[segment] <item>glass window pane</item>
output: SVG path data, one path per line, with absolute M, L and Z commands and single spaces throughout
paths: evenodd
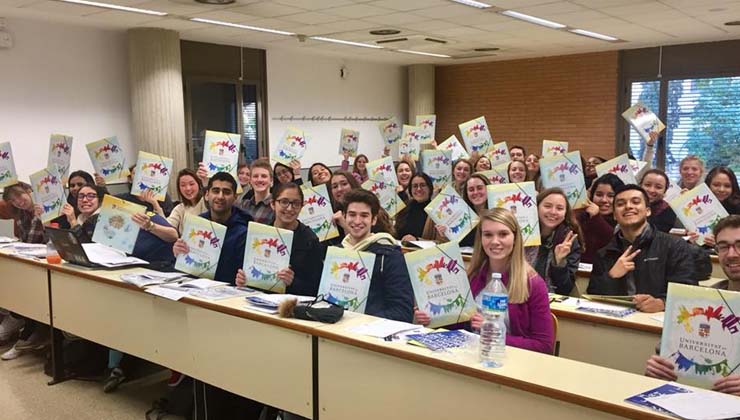
M 242 113 L 243 124 L 242 149 L 242 154 L 246 162 L 250 162 L 259 156 L 258 149 L 257 104 L 257 85 L 243 85 L 242 90 L 243 94 Z
M 192 140 L 194 167 L 202 160 L 205 130 L 210 130 L 234 133 L 238 133 L 236 97 L 236 85 L 228 83 L 196 82 L 190 84 L 191 90 L 191 100 Z
M 631 85 L 631 101 L 630 106 L 634 106 L 637 102 L 641 102 L 657 115 L 659 115 L 659 109 L 660 81 L 655 81 L 633 82 Z M 630 153 L 639 161 L 642 157 L 645 149 L 645 144 L 642 138 L 635 129 L 630 126 L 629 137 L 629 143 Z
M 669 123 L 666 138 L 667 142 L 666 171 L 672 179 L 679 180 L 679 166 L 681 159 L 690 154 L 698 155 L 705 163 L 707 170 L 719 165 L 727 165 L 736 172 L 740 169 L 740 156 L 738 152 L 740 144 L 740 77 L 673 80 L 669 82 L 667 119 Z

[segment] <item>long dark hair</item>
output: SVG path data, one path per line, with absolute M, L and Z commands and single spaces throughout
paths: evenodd
M 333 191 L 331 186 L 333 178 L 336 176 L 341 176 L 345 178 L 349 184 L 352 190 L 361 189 L 360 183 L 357 180 L 350 172 L 342 170 L 338 170 L 331 174 L 330 179 L 328 183 L 326 183 L 329 196 L 332 207 L 335 212 L 342 210 L 342 205 L 334 199 Z
M 330 176 L 330 180 L 333 173 L 332 170 L 326 165 L 322 163 L 318 162 L 317 162 L 313 164 L 312 164 L 308 172 L 308 178 L 311 183 L 311 185 L 315 186 L 317 185 L 314 181 L 312 171 L 313 168 L 317 166 L 321 166 L 326 169 L 329 172 Z
M 408 194 L 409 200 L 413 200 L 412 188 L 413 180 L 416 178 L 422 178 L 429 189 L 429 193 L 430 199 L 434 190 L 433 186 L 433 182 L 430 177 L 426 174 L 422 172 L 418 172 L 410 178 L 409 183 L 406 189 Z
M 603 184 L 611 186 L 613 191 L 615 192 L 625 184 L 620 178 L 613 174 L 606 174 L 594 180 L 591 186 L 589 194 L 589 199 L 592 200 L 595 192 L 598 186 L 599 185 Z
M 711 180 L 719 174 L 723 174 L 727 176 L 730 180 L 732 188 L 731 194 L 722 204 L 728 204 L 732 206 L 736 206 L 740 205 L 740 187 L 739 189 L 737 178 L 733 170 L 728 167 L 724 166 L 718 166 L 709 171 L 705 179 L 705 182 L 707 186 L 711 188 Z
M 195 206 L 199 202 L 203 195 L 203 187 L 202 182 L 198 176 L 196 172 L 191 169 L 187 168 L 178 171 L 177 182 L 177 193 L 180 201 L 186 205 L 190 207 Z M 198 192 L 196 198 L 192 202 L 184 197 L 180 189 L 179 183 L 181 178 L 185 176 L 189 176 L 193 178 L 198 186 Z

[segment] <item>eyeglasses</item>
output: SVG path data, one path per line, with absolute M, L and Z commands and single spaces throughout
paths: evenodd
M 740 240 L 739 240 L 732 243 L 721 242 L 717 244 L 716 243 L 715 249 L 718 254 L 726 254 L 729 252 L 730 248 L 733 248 L 736 253 L 740 255 Z
M 289 206 L 296 210 L 301 208 L 303 204 L 302 200 L 297 200 L 293 201 L 288 199 L 279 199 L 281 200 L 276 200 L 279 205 L 284 209 L 287 209 Z
M 420 184 L 412 184 L 411 187 L 413 189 L 425 189 L 429 187 L 424 183 Z
M 95 193 L 89 193 L 87 194 L 78 194 L 78 200 L 86 200 L 90 201 L 94 200 L 98 198 L 98 195 Z

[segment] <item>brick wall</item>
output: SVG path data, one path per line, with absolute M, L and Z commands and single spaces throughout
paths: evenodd
M 545 139 L 570 141 L 570 151 L 580 150 L 583 156 L 598 155 L 606 157 L 614 156 L 617 112 L 618 52 L 607 52 L 507 61 L 444 66 L 436 67 L 435 108 L 437 119 L 437 138 L 441 141 L 454 134 L 461 140 L 458 124 L 483 115 L 491 128 L 494 141 L 507 141 L 508 145 L 518 144 L 533 152 L 541 154 L 541 141 Z

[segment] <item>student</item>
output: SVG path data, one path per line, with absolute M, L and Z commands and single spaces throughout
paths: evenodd
M 650 202 L 650 215 L 648 218 L 648 222 L 659 231 L 667 233 L 675 226 L 677 217 L 675 213 L 664 199 L 664 196 L 670 184 L 668 176 L 662 170 L 656 169 L 650 169 L 643 174 L 640 185 L 647 192 Z
M 605 158 L 598 156 L 591 156 L 586 160 L 583 168 L 584 170 L 584 174 L 585 186 L 587 189 L 590 188 L 593 182 L 598 176 L 596 169 L 596 166 L 607 161 Z
M 716 249 L 720 264 L 728 280 L 722 283 L 720 288 L 740 292 L 740 215 L 730 215 L 719 222 L 714 228 L 713 233 L 716 240 Z M 677 377 L 673 362 L 658 355 L 654 355 L 647 361 L 645 375 L 668 381 L 676 381 Z M 740 373 L 736 372 L 716 381 L 713 386 L 714 391 L 740 396 Z
M 679 168 L 680 178 L 678 185 L 680 187 L 685 191 L 690 190 L 697 186 L 701 181 L 705 169 L 704 162 L 697 155 L 689 155 L 681 160 Z
M 555 339 L 553 323 L 549 305 L 548 292 L 546 283 L 526 261 L 524 256 L 523 241 L 518 223 L 512 213 L 505 209 L 497 208 L 484 211 L 480 216 L 481 222 L 476 229 L 475 246 L 471 262 L 467 270 L 471 291 L 477 302 L 481 300 L 481 293 L 490 281 L 492 273 L 500 273 L 504 284 L 507 288 L 509 297 L 506 345 L 544 353 L 552 354 Z M 415 322 L 425 325 L 431 320 L 428 314 L 417 309 L 414 313 Z M 483 320 L 481 313 L 476 313 L 469 322 L 472 329 L 479 330 Z
M 538 184 L 540 183 L 540 172 L 539 157 L 535 154 L 529 154 L 525 160 L 526 169 L 527 173 L 526 177 L 526 181 L 532 181 Z
M 491 170 L 492 168 L 491 162 L 489 158 L 484 155 L 480 155 L 475 161 L 474 165 L 474 172 L 479 172 Z
M 452 168 L 452 172 L 453 184 L 455 190 L 461 195 L 464 188 L 464 184 L 473 172 L 473 165 L 469 160 L 465 159 L 459 159 L 453 162 Z
M 327 183 L 330 181 L 332 173 L 331 169 L 322 163 L 316 161 L 310 168 L 308 173 L 310 185 L 316 186 Z
M 352 173 L 355 178 L 361 183 L 368 180 L 369 178 L 368 172 L 366 166 L 368 162 L 368 158 L 365 154 L 360 154 L 356 156 L 353 164 Z
M 731 215 L 740 214 L 740 191 L 735 173 L 729 167 L 719 166 L 714 168 L 708 173 L 705 181 L 710 189 L 720 201 L 727 212 Z
M 129 185 L 128 192 L 116 195 L 116 197 L 127 201 L 145 206 L 147 212 L 153 212 L 163 217 L 167 217 L 171 212 L 174 206 L 171 197 L 168 192 L 166 193 L 163 201 L 159 201 L 155 199 L 155 193 L 151 190 L 146 190 L 140 195 L 134 195 L 130 193 L 132 187 L 136 169 L 136 164 L 129 167 L 128 183 Z M 105 181 L 96 177 L 97 185 L 101 186 L 105 186 Z
M 264 159 L 260 159 L 253 161 L 250 167 L 250 181 L 254 194 L 251 198 L 241 202 L 241 206 L 251 217 L 255 222 L 265 224 L 272 224 L 274 217 L 274 211 L 272 207 L 272 196 L 270 192 L 273 183 L 272 170 L 268 160 Z
M 183 223 L 186 214 L 194 215 L 198 215 L 208 210 L 207 209 L 203 195 L 203 185 L 201 180 L 193 170 L 187 168 L 180 171 L 177 178 L 177 191 L 180 202 L 172 211 L 167 220 L 169 224 L 181 233 Z
M 614 234 L 616 223 L 613 217 L 613 199 L 616 190 L 625 184 L 614 174 L 607 174 L 595 180 L 590 189 L 586 208 L 576 211 L 576 217 L 582 231 L 585 242 L 585 249 L 582 254 L 581 261 L 587 263 L 592 263 L 597 251 L 609 243 Z
M 411 178 L 408 190 L 408 193 L 411 198 L 408 202 L 406 207 L 399 212 L 396 216 L 396 233 L 397 237 L 404 241 L 412 241 L 422 238 L 424 229 L 428 216 L 424 209 L 431 201 L 433 189 L 433 183 L 429 176 L 423 173 L 418 173 Z
M 339 236 L 335 240 L 331 240 L 330 245 L 338 245 L 344 236 L 345 229 L 344 220 L 342 213 L 345 205 L 344 198 L 345 194 L 351 190 L 361 188 L 359 183 L 353 175 L 347 171 L 340 170 L 332 174 L 330 183 L 327 185 L 330 195 L 330 199 L 334 213 L 333 220 L 339 232 Z
M 507 170 L 508 177 L 510 183 L 514 183 L 525 182 L 527 174 L 527 169 L 526 165 L 523 160 L 512 160 L 509 164 Z
M 237 170 L 237 180 L 240 185 L 242 189 L 241 193 L 237 195 L 236 203 L 239 203 L 253 196 L 253 192 L 251 188 L 250 181 L 250 172 L 249 165 L 243 163 L 238 165 Z M 207 184 L 207 179 L 206 172 L 198 174 L 201 180 L 201 184 Z M 199 164 L 199 173 L 201 165 L 204 172 L 205 170 L 205 166 L 201 161 Z
M 41 209 L 33 203 L 31 186 L 20 182 L 4 188 L 3 195 L 3 207 L 7 207 L 5 211 L 14 221 L 14 229 L 16 234 L 21 242 L 41 244 L 46 243 L 47 240 L 42 223 L 38 216 Z M 48 330 L 36 321 L 14 314 L 10 314 L 5 317 L 0 325 L 0 342 L 4 342 L 12 338 L 18 333 L 18 339 L 11 348 L 0 356 L 1 360 L 11 360 L 17 358 L 26 353 L 43 349 L 49 344 Z
M 412 176 L 415 172 L 415 166 L 412 160 L 402 160 L 397 163 L 395 168 L 396 170 L 398 185 L 396 189 L 399 196 L 406 203 L 410 198 L 407 192 L 410 181 Z
M 303 206 L 304 196 L 300 186 L 293 183 L 284 183 L 277 186 L 275 190 L 275 198 L 271 203 L 276 215 L 273 227 L 289 230 L 294 233 L 290 255 L 290 267 L 277 272 L 277 277 L 286 284 L 286 293 L 304 296 L 317 296 L 323 265 L 323 253 L 317 236 L 311 229 L 297 219 Z M 243 286 L 246 282 L 245 272 L 240 268 L 237 272 L 236 281 L 236 286 Z
M 273 173 L 273 178 L 275 181 L 275 187 L 281 184 L 292 182 L 299 186 L 303 184 L 303 181 L 301 177 L 301 165 L 299 160 L 293 160 L 290 164 L 290 166 L 277 162 L 274 166 Z
M 479 215 L 487 209 L 487 193 L 486 189 L 490 182 L 487 177 L 479 173 L 475 173 L 466 181 L 462 196 L 465 202 Z M 437 225 L 428 217 L 424 230 L 423 238 L 442 242 L 446 242 L 449 240 L 446 235 L 446 226 Z M 473 229 L 458 242 L 461 247 L 473 247 L 477 229 Z
M 537 201 L 541 240 L 541 245 L 525 248 L 527 258 L 539 275 L 545 279 L 549 291 L 563 295 L 569 295 L 574 285 L 583 246 L 581 231 L 565 194 L 560 188 L 549 188 L 538 194 Z
M 235 191 L 238 185 L 229 173 L 219 172 L 209 179 L 205 197 L 208 204 L 209 210 L 199 216 L 228 227 L 223 242 L 214 280 L 233 283 L 238 269 L 243 266 L 243 261 L 248 222 L 253 221 L 252 217 L 243 210 L 235 206 Z M 174 244 L 173 249 L 174 255 L 186 254 L 190 251 L 188 245 L 183 239 L 178 239 Z
M 347 227 L 347 234 L 342 243 L 342 247 L 350 250 L 370 252 L 376 254 L 365 312 L 367 314 L 393 320 L 411 322 L 413 318 L 413 309 L 414 301 L 413 292 L 404 258 L 392 235 L 385 233 L 372 233 L 371 229 L 378 221 L 378 215 L 380 211 L 380 204 L 377 197 L 371 192 L 364 190 L 353 190 L 345 194 L 346 207 L 343 213 Z
M 509 151 L 510 157 L 512 161 L 519 161 L 524 162 L 525 160 L 526 152 L 524 148 L 524 147 L 518 145 L 514 145 L 510 147 Z
M 618 189 L 614 197 L 614 215 L 620 229 L 607 246 L 599 251 L 593 263 L 593 269 L 588 288 L 588 294 L 632 296 L 638 310 L 645 312 L 663 312 L 668 282 L 673 282 L 696 285 L 697 281 L 693 277 L 694 270 L 692 252 L 689 245 L 682 239 L 656 230 L 646 221 L 650 213 L 647 193 L 637 185 L 629 184 Z

